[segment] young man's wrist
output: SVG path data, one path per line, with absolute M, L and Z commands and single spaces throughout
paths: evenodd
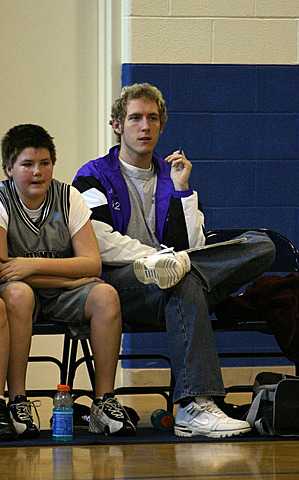
M 173 189 L 173 197 L 180 198 L 184 197 L 188 197 L 192 195 L 194 191 L 193 190 L 190 186 L 188 189 L 180 190 Z
M 174 189 L 177 191 L 182 191 L 189 190 L 190 188 L 188 184 L 182 184 L 184 185 L 178 184 L 174 184 Z

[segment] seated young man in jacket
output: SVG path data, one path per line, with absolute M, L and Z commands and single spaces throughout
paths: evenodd
M 266 235 L 254 232 L 246 232 L 246 241 L 238 244 L 186 253 L 186 249 L 205 245 L 204 216 L 196 192 L 188 185 L 192 166 L 182 151 L 176 151 L 164 160 L 154 151 L 167 119 L 166 107 L 160 90 L 148 84 L 135 84 L 124 88 L 112 108 L 111 123 L 119 142 L 106 156 L 87 163 L 78 171 L 73 183 L 83 195 L 92 212 L 92 225 L 99 240 L 104 268 L 104 280 L 116 288 L 120 297 L 123 322 L 137 324 L 166 325 L 172 368 L 176 383 L 172 401 L 179 404 L 175 425 L 175 434 L 181 436 L 203 435 L 215 438 L 242 434 L 250 430 L 249 423 L 230 418 L 218 408 L 214 399 L 226 396 L 209 314 L 216 305 L 242 286 L 262 273 L 274 260 L 274 245 Z

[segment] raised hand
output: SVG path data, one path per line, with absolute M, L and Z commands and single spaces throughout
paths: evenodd
M 171 171 L 170 173 L 172 181 L 173 181 L 175 190 L 186 190 L 190 188 L 188 183 L 192 167 L 192 165 L 190 161 L 186 159 L 183 151 L 178 150 L 172 154 L 165 158 L 165 162 L 170 163 L 171 165 Z

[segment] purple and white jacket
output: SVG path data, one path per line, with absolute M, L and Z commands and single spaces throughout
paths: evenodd
M 89 162 L 79 169 L 72 184 L 82 193 L 87 204 L 92 211 L 91 220 L 99 243 L 103 264 L 119 266 L 134 262 L 138 258 L 152 254 L 157 251 L 150 246 L 140 243 L 138 239 L 134 239 L 125 234 L 129 222 L 131 211 L 130 200 L 127 186 L 119 166 L 118 155 L 120 146 L 116 146 L 110 149 L 109 153 L 105 156 Z M 170 247 L 174 247 L 176 251 L 199 246 L 205 244 L 204 227 L 204 217 L 197 197 L 197 193 L 191 189 L 183 191 L 175 191 L 168 166 L 161 157 L 154 152 L 152 160 L 155 165 L 157 176 L 156 198 L 155 235 L 159 242 Z

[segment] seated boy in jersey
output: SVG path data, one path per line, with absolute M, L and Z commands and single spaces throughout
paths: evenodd
M 41 126 L 26 124 L 12 127 L 2 139 L 2 167 L 8 179 L 0 183 L 0 402 L 0 440 L 13 440 L 17 438 L 38 438 L 39 430 L 33 419 L 31 408 L 32 403 L 27 399 L 25 389 L 26 371 L 32 335 L 32 323 L 40 314 L 53 320 L 67 323 L 72 336 L 82 335 L 89 336 L 94 357 L 95 371 L 95 398 L 92 404 L 89 428 L 91 432 L 126 435 L 134 434 L 136 430 L 127 413 L 114 396 L 113 391 L 121 337 L 121 318 L 119 300 L 115 289 L 101 280 L 101 259 L 98 245 L 90 220 L 90 211 L 81 195 L 75 188 L 52 179 L 53 168 L 57 158 L 53 139 Z M 5 381 L 8 385 L 9 401 L 7 406 L 4 397 Z

